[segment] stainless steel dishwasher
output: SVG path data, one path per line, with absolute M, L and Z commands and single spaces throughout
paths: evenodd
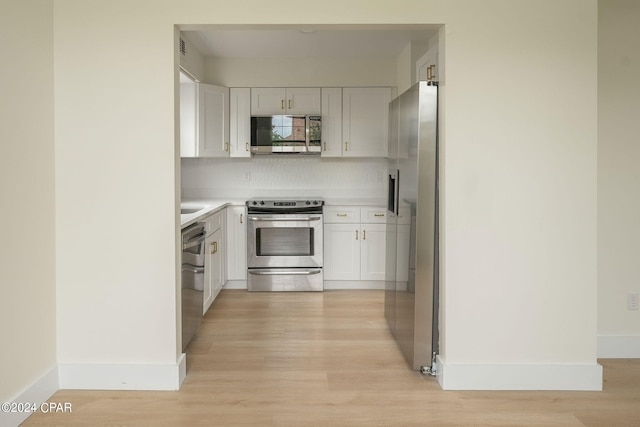
M 182 305 L 182 350 L 183 352 L 197 331 L 202 321 L 203 313 L 204 275 L 206 230 L 205 223 L 197 223 L 185 228 L 182 232 L 181 291 Z

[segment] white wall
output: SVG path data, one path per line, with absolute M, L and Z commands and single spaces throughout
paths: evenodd
M 62 388 L 177 388 L 178 363 L 178 312 L 176 289 L 179 224 L 176 187 L 179 183 L 176 138 L 178 64 L 177 39 L 170 10 L 161 10 L 155 2 L 92 2 L 65 0 L 56 3 L 55 18 L 56 199 L 58 323 L 58 355 Z
M 485 2 L 465 2 L 465 13 L 448 17 L 446 31 L 446 82 L 443 86 L 446 120 L 444 195 L 444 261 L 443 332 L 445 339 L 441 359 L 451 367 L 475 365 L 477 382 L 519 388 L 543 382 L 554 389 L 553 379 L 560 375 L 544 366 L 587 365 L 590 386 L 597 387 L 596 346 L 597 297 L 596 278 L 596 194 L 597 105 L 596 101 L 597 3 L 593 1 L 565 1 L 549 3 L 548 9 L 537 2 Z M 517 375 L 508 370 L 492 370 L 497 365 L 516 365 Z M 540 373 L 536 378 L 527 378 L 525 371 Z
M 388 171 L 386 159 L 325 159 L 318 157 L 302 157 L 255 156 L 249 159 L 182 159 L 182 194 L 185 199 L 216 198 L 231 198 L 276 197 L 282 196 L 303 197 L 378 199 L 384 203 L 386 195 L 386 175 Z
M 222 4 L 199 0 L 152 2 L 57 0 L 55 13 L 56 177 L 58 316 L 58 354 L 61 364 L 176 364 L 177 187 L 175 129 L 176 95 L 175 23 L 212 24 L 283 23 L 282 8 L 287 10 L 287 23 L 339 24 L 404 23 L 445 24 L 447 82 L 441 89 L 444 121 L 442 194 L 444 205 L 442 330 L 442 382 L 446 388 L 595 388 L 601 379 L 596 360 L 596 112 L 596 79 L 596 0 L 561 0 L 540 7 L 540 2 L 409 0 L 368 2 L 365 9 L 359 3 L 328 0 L 311 14 L 298 3 L 249 1 Z M 465 369 L 479 367 L 488 376 L 460 376 Z M 530 381 L 526 374 L 532 365 L 540 374 Z
M 312 86 L 327 87 L 360 86 L 396 86 L 397 82 L 396 69 L 396 60 L 391 58 L 314 58 L 301 60 L 297 59 L 246 59 L 212 58 L 205 58 L 206 76 L 206 82 L 231 87 L 265 86 L 280 87 Z
M 385 159 L 336 159 L 315 157 L 300 159 L 255 156 L 250 159 L 183 159 L 182 164 L 182 192 L 184 198 L 219 197 L 248 197 L 285 195 L 292 196 L 306 196 L 313 194 L 319 197 L 332 198 L 355 197 L 384 199 L 387 167 Z M 389 58 L 338 58 L 268 59 L 263 58 L 245 59 L 215 58 L 205 57 L 204 62 L 206 71 L 204 82 L 231 87 L 285 87 L 298 86 L 335 87 L 358 86 L 396 86 L 397 80 L 396 60 Z
M 0 1 L 0 38 L 3 42 L 0 48 L 3 64 L 0 68 L 0 194 L 2 205 L 0 212 L 0 322 L 2 329 L 0 360 L 0 402 L 13 401 L 21 393 L 46 376 L 56 366 L 55 249 L 54 173 L 53 42 L 53 3 L 46 0 L 22 1 Z M 10 414 L 0 413 L 0 424 L 11 423 Z
M 180 53 L 179 57 L 180 59 L 180 66 L 198 81 L 205 81 L 206 77 L 205 66 L 205 62 L 204 58 L 191 41 L 190 37 L 186 34 L 182 33 L 180 35 L 185 44 L 185 54 Z
M 640 107 L 640 84 L 637 79 L 640 74 L 640 52 L 637 45 L 640 40 L 640 5 L 637 1 L 625 0 L 609 0 L 599 2 L 598 125 L 598 226 L 599 334 L 601 338 L 600 352 L 602 357 L 640 357 L 640 311 L 627 311 L 626 306 L 627 293 L 640 293 L 640 201 L 640 144 L 638 144 Z

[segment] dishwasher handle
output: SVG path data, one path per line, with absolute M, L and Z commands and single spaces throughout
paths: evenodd
M 183 250 L 196 246 L 204 242 L 206 238 L 206 230 L 201 233 L 196 235 L 190 239 L 185 242 L 183 242 Z

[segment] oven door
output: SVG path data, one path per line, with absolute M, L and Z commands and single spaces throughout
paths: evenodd
M 322 267 L 323 263 L 322 214 L 295 214 L 248 214 L 248 268 L 289 268 Z

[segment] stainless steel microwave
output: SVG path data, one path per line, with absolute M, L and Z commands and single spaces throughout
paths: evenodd
M 251 153 L 256 154 L 321 154 L 321 116 L 317 115 L 272 115 L 270 116 L 251 116 Z

